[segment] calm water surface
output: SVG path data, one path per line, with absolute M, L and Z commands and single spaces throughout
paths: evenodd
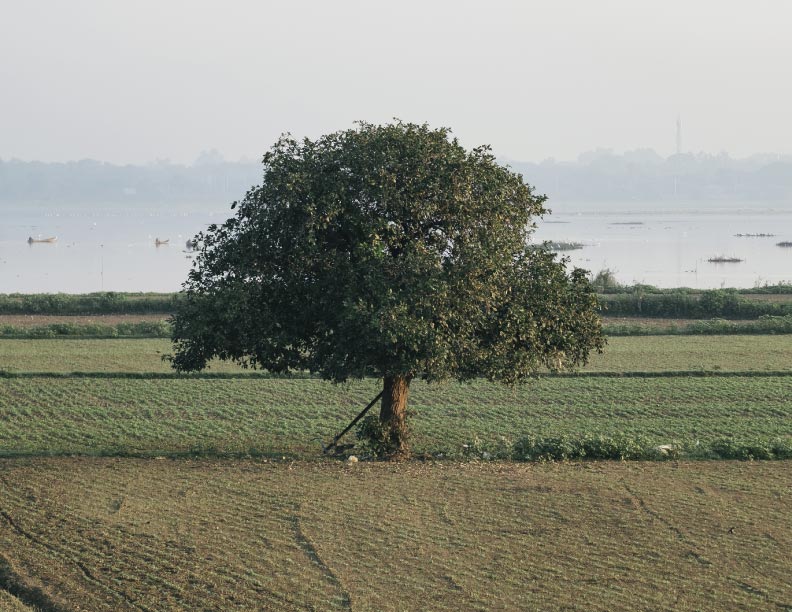
M 0 293 L 127 291 L 143 291 L 166 292 L 178 290 L 186 277 L 191 265 L 193 256 L 186 247 L 187 240 L 212 223 L 220 223 L 229 216 L 230 210 L 226 207 L 214 209 L 189 209 L 185 207 L 157 208 L 140 208 L 132 210 L 63 207 L 57 208 L 27 207 L 3 207 L 0 228 Z M 57 237 L 57 242 L 27 244 L 27 237 L 44 238 Z M 156 238 L 169 241 L 166 245 L 155 246 Z
M 573 264 L 596 272 L 609 267 L 623 283 L 641 282 L 664 287 L 751 287 L 759 284 L 792 281 L 792 248 L 777 247 L 775 243 L 792 240 L 792 202 L 773 206 L 765 204 L 731 203 L 727 206 L 709 203 L 615 204 L 550 204 L 554 212 L 541 221 L 534 239 L 584 243 L 583 249 L 567 252 Z M 30 206 L 3 206 L 0 210 L 0 293 L 124 291 L 178 291 L 190 268 L 193 256 L 186 247 L 186 241 L 209 224 L 222 222 L 232 213 L 228 207 L 139 207 L 134 209 Z M 707 259 L 720 255 L 743 259 L 742 263 L 712 264 Z M 27 243 L 28 237 L 39 238 L 57 237 L 55 244 Z M 771 237 L 736 237 L 735 234 L 775 234 Z M 155 247 L 155 238 L 168 239 L 169 244 Z
M 607 206 L 596 212 L 588 202 L 584 205 L 559 205 L 554 207 L 554 213 L 540 222 L 534 239 L 583 243 L 582 249 L 565 252 L 573 264 L 595 272 L 607 268 L 613 271 L 620 282 L 630 284 L 638 282 L 663 287 L 717 288 L 722 287 L 748 288 L 767 283 L 792 282 L 792 248 L 777 247 L 777 242 L 792 241 L 792 204 L 771 208 L 764 204 L 734 203 L 727 208 L 713 204 L 681 203 L 673 207 L 665 203 L 641 209 L 626 204 Z M 712 263 L 707 260 L 719 256 L 742 259 L 740 263 Z M 766 237 L 738 237 L 737 234 L 774 234 Z

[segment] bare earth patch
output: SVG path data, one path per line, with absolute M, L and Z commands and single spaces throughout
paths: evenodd
M 361 464 L 109 459 L 19 459 L 0 461 L 0 560 L 13 569 L 12 580 L 40 587 L 50 609 L 79 610 L 531 610 L 739 610 L 784 610 L 792 608 L 789 503 L 792 474 L 786 462 L 515 464 Z
M 746 299 L 754 301 L 766 301 L 779 303 L 783 303 L 792 301 L 792 293 L 788 293 L 784 294 L 745 294 L 741 296 Z

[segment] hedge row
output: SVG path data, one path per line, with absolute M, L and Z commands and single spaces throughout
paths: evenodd
M 88 315 L 111 314 L 157 314 L 173 312 L 179 294 L 174 293 L 160 294 L 132 294 L 108 292 L 84 294 L 0 294 L 0 314 L 27 315 Z
M 604 314 L 615 316 L 641 316 L 648 317 L 754 319 L 764 315 L 781 316 L 792 315 L 792 300 L 779 302 L 751 300 L 744 297 L 736 290 L 713 290 L 696 293 L 681 290 L 659 293 L 650 293 L 642 291 L 599 295 Z M 165 314 L 173 312 L 180 297 L 179 293 L 155 294 L 133 294 L 105 292 L 86 294 L 20 294 L 0 295 L 0 314 L 27 315 L 91 315 L 114 314 Z
M 792 300 L 780 302 L 748 300 L 734 290 L 711 290 L 698 294 L 681 292 L 657 294 L 648 294 L 640 293 L 599 295 L 603 314 L 613 316 L 633 316 L 683 318 L 707 318 L 754 319 L 763 316 L 783 316 L 792 315 Z
M 115 338 L 169 338 L 171 330 L 170 324 L 165 320 L 128 323 L 119 323 L 115 325 L 60 323 L 36 326 L 24 326 L 0 325 L 0 338 L 11 339 L 84 338 L 100 339 Z

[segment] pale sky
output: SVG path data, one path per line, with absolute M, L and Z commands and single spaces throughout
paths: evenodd
M 497 156 L 514 160 L 573 159 L 583 151 L 604 147 L 620 151 L 647 147 L 667 156 L 675 151 L 675 121 L 682 116 L 684 151 L 728 152 L 737 158 L 759 152 L 792 154 L 792 3 L 788 0 L 403 0 L 384 2 L 373 0 L 190 0 L 0 0 L 0 159 L 60 161 L 90 158 L 119 163 L 141 163 L 161 158 L 190 163 L 203 149 L 218 148 L 227 159 L 259 158 L 282 132 L 311 137 L 352 126 L 353 121 L 385 122 L 393 118 L 451 128 L 467 147 L 489 143 Z

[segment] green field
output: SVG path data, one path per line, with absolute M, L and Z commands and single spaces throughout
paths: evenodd
M 318 380 L 240 379 L 170 379 L 34 378 L 0 379 L 0 454 L 120 454 L 124 455 L 231 454 L 318 456 L 321 450 L 317 438 L 327 442 L 379 391 L 374 380 L 340 386 Z M 483 381 L 437 385 L 415 382 L 411 392 L 415 449 L 419 452 L 460 457 L 479 440 L 479 451 L 511 458 L 509 445 L 525 437 L 592 436 L 646 438 L 645 445 L 683 444 L 689 453 L 707 455 L 711 442 L 725 438 L 743 441 L 786 439 L 792 434 L 789 400 L 792 395 L 792 376 L 728 377 L 545 378 L 512 388 Z
M 590 363 L 582 370 L 590 372 L 731 371 L 755 372 L 782 371 L 792 372 L 792 335 L 772 336 L 663 336 L 610 338 L 604 354 L 592 356 Z M 0 344 L 0 372 L 123 372 L 127 373 L 150 372 L 166 373 L 172 371 L 168 363 L 162 360 L 162 356 L 172 352 L 170 341 L 163 339 L 53 339 L 21 340 L 1 339 Z M 245 371 L 233 364 L 220 362 L 212 365 L 208 372 L 228 373 Z
M 512 387 L 481 381 L 429 385 L 416 380 L 411 389 L 415 451 L 443 457 L 485 456 L 520 459 L 557 455 L 542 452 L 543 445 L 563 446 L 570 441 L 595 438 L 593 445 L 625 447 L 626 453 L 599 449 L 564 451 L 565 456 L 623 457 L 650 458 L 655 447 L 668 444 L 687 457 L 786 457 L 790 452 L 792 433 L 792 344 L 787 336 L 744 336 L 710 337 L 659 336 L 611 339 L 604 355 L 595 355 L 583 376 L 543 377 Z M 311 377 L 273 378 L 221 362 L 212 369 L 224 378 L 176 377 L 161 358 L 170 348 L 168 341 L 153 339 L 131 340 L 0 340 L 0 363 L 8 374 L 0 379 L 0 455 L 74 454 L 143 456 L 158 455 L 286 455 L 313 459 L 320 455 L 320 441 L 328 442 L 378 391 L 378 383 L 370 379 L 337 386 Z

